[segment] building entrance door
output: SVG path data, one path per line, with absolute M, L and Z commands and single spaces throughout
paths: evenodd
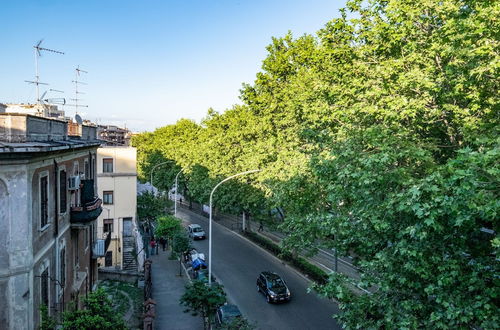
M 123 218 L 123 237 L 132 237 L 132 218 L 130 217 L 128 218 Z
M 108 251 L 107 253 L 106 251 L 105 260 L 105 267 L 111 267 L 113 263 L 112 251 Z

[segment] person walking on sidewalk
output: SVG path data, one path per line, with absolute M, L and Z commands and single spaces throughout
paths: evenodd
M 263 224 L 261 220 L 259 226 L 258 231 L 261 232 L 262 232 L 264 228 L 263 229 Z
M 156 243 L 154 237 L 152 237 L 150 242 L 151 254 L 152 255 L 156 254 L 155 253 L 156 247 Z
M 166 246 L 166 242 L 165 238 L 161 237 L 159 243 L 161 244 L 163 252 L 164 250 L 165 252 Z

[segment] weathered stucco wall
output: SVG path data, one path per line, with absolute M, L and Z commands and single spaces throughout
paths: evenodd
M 2 229 L 0 235 L 0 324 L 5 324 L 8 329 L 26 328 L 30 323 L 30 316 L 28 312 L 30 305 L 30 287 L 29 274 L 32 261 L 31 251 L 31 236 L 30 211 L 28 197 L 30 190 L 27 183 L 27 166 L 23 164 L 7 164 L 0 166 L 0 225 Z

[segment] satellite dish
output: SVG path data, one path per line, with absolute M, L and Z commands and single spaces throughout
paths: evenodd
M 76 114 L 75 116 L 75 120 L 80 126 L 83 122 L 83 121 L 80 115 L 78 114 Z

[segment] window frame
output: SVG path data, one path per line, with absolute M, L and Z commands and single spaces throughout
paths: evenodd
M 60 276 L 60 283 L 62 287 L 65 287 L 66 281 L 66 247 L 64 246 L 60 251 L 60 270 L 59 268 Z
M 50 276 L 49 271 L 49 267 L 45 267 L 43 271 L 41 272 L 40 277 L 40 305 L 46 305 L 49 310 L 49 314 L 50 312 L 50 287 L 49 280 Z
M 59 196 L 58 200 L 59 206 L 59 214 L 64 214 L 67 212 L 68 206 L 68 200 L 67 196 L 68 188 L 67 190 L 68 184 L 68 178 L 66 169 L 64 168 L 59 170 L 58 181 L 58 188 Z M 64 174 L 64 178 L 60 177 Z
M 114 219 L 112 218 L 106 218 L 108 219 L 103 219 L 103 233 L 113 233 L 114 229 Z M 108 228 L 108 230 L 105 229 Z
M 84 178 L 86 179 L 90 179 L 90 165 L 88 159 L 85 159 L 84 162 Z
M 104 157 L 102 160 L 103 168 L 102 166 L 103 173 L 114 173 L 114 159 L 111 157 Z M 109 170 L 109 166 L 111 167 Z
M 79 263 L 80 259 L 79 250 L 79 246 L 80 232 L 78 231 L 74 240 L 73 246 L 74 256 L 74 261 L 73 259 L 75 269 L 79 269 Z
M 41 232 L 46 229 L 49 225 L 49 218 L 50 200 L 49 196 L 50 192 L 49 187 L 49 178 L 48 171 L 40 174 L 38 182 L 39 184 L 39 220 L 40 224 L 39 228 Z M 45 196 L 45 202 L 43 201 Z
M 106 205 L 113 205 L 114 203 L 114 191 L 109 191 L 103 191 L 103 204 Z M 107 200 L 106 196 L 111 196 L 111 201 Z

